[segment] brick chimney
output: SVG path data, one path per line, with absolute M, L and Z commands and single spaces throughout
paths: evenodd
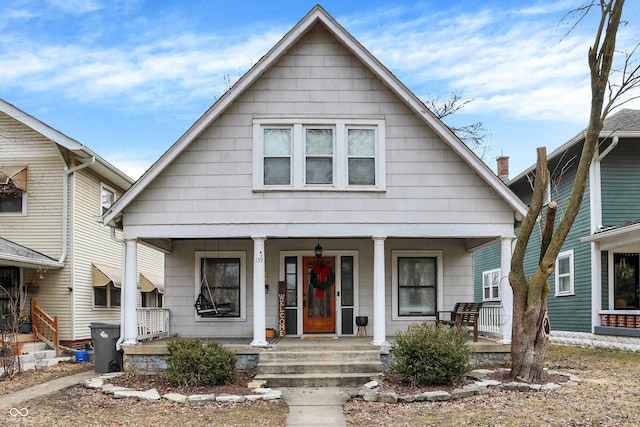
M 497 157 L 497 176 L 505 183 L 509 181 L 509 156 L 500 155 L 502 156 Z

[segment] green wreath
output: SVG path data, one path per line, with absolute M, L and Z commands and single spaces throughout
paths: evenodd
M 310 279 L 311 284 L 315 289 L 323 291 L 328 289 L 334 284 L 335 278 L 335 274 L 332 269 L 330 265 L 321 263 L 313 267 L 312 272 Z

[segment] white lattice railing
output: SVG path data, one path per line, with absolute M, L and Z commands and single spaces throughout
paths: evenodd
M 496 336 L 501 336 L 501 327 L 505 322 L 505 317 L 502 305 L 483 305 L 479 317 L 479 323 L 478 328 L 479 332 L 489 335 Z
M 162 308 L 137 308 L 138 340 L 146 340 L 169 336 L 169 310 Z

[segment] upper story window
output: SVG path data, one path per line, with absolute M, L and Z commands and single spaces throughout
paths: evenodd
M 254 123 L 254 172 L 253 187 L 257 190 L 384 190 L 385 184 L 384 159 L 384 120 L 276 119 L 256 119 Z
M 556 259 L 555 270 L 555 296 L 574 295 L 574 271 L 573 250 L 568 250 L 570 251 L 561 252 Z
M 21 215 L 26 213 L 27 175 L 27 166 L 0 166 L 0 214 L 19 214 Z
M 112 206 L 116 199 L 116 191 L 112 188 L 104 184 L 101 184 L 101 206 L 100 215 L 104 215 L 111 206 Z
M 500 299 L 500 277 L 501 269 L 493 269 L 495 270 L 483 271 L 483 301 L 496 301 Z

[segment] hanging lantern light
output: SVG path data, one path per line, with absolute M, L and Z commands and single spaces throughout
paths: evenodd
M 323 249 L 320 245 L 318 240 L 318 243 L 316 247 L 314 249 L 314 253 L 317 258 L 321 258 L 323 254 Z

